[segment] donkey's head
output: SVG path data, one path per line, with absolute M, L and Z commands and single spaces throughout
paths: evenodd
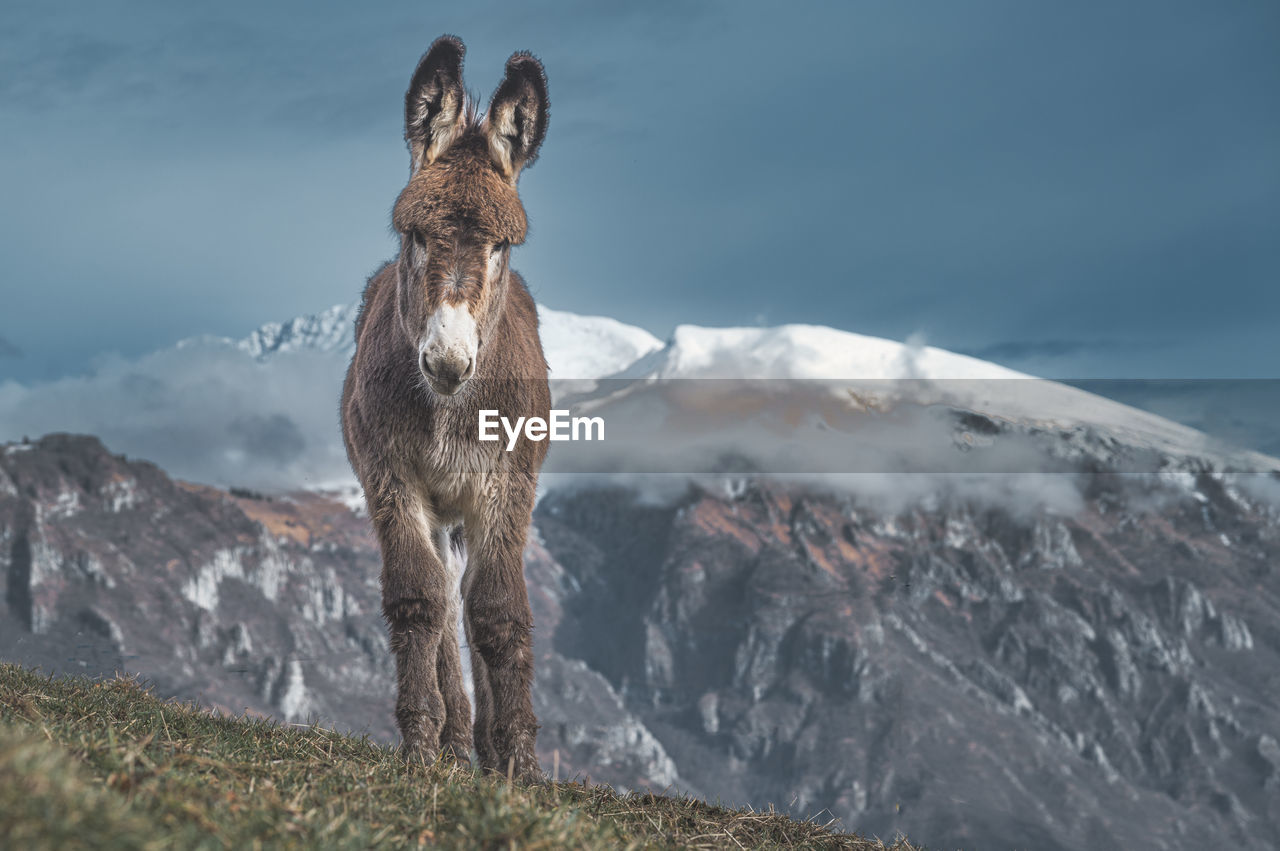
M 539 61 L 528 53 L 515 53 L 506 63 L 505 77 L 493 95 L 486 116 L 479 118 L 465 91 L 461 75 L 465 46 L 456 37 L 442 36 L 431 47 L 417 67 L 407 92 L 405 133 L 411 156 L 411 178 L 395 204 L 392 222 L 402 241 L 398 265 L 397 308 L 400 322 L 414 350 L 418 367 L 434 392 L 453 396 L 476 371 L 490 336 L 499 320 L 509 283 L 509 249 L 524 240 L 528 223 L 516 188 L 520 171 L 533 162 L 547 130 L 549 105 L 544 71 Z

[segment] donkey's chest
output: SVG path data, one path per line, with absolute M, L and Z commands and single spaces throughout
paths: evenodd
M 502 458 L 494 443 L 480 443 L 477 429 L 469 433 L 456 428 L 433 430 L 416 441 L 413 463 L 418 483 L 436 509 L 448 515 L 465 514 L 480 501 L 488 490 L 493 479 L 501 474 Z

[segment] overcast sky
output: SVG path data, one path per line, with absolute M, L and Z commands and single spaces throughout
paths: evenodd
M 357 299 L 364 278 L 393 251 L 388 209 L 408 174 L 401 124 L 404 87 L 420 53 L 443 31 L 466 40 L 468 85 L 486 102 L 511 51 L 528 48 L 545 60 L 553 114 L 542 157 L 521 181 L 533 232 L 514 258 L 539 299 L 552 307 L 611 315 L 664 336 L 679 322 L 711 325 L 810 322 L 899 339 L 911 336 L 1048 375 L 1141 377 L 1276 376 L 1280 352 L 1280 3 L 1260 2 L 1059 2 L 641 3 L 624 12 L 587 0 L 564 4 L 400 3 L 6 3 L 0 47 L 0 376 L 31 382 L 84 371 L 105 351 L 134 356 L 197 333 L 242 335 L 259 324 Z

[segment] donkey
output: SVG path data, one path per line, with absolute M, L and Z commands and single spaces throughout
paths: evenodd
M 457 636 L 459 583 L 476 700 L 474 743 L 481 768 L 530 782 L 541 778 L 535 750 L 537 725 L 532 706 L 532 620 L 523 573 L 523 550 L 547 443 L 524 440 L 510 453 L 501 443 L 479 441 L 479 410 L 498 410 L 503 416 L 549 416 L 550 396 L 534 301 L 520 276 L 509 267 L 511 248 L 524 242 L 528 221 L 516 187 L 521 170 L 534 163 L 548 126 L 549 102 L 543 66 L 528 52 L 513 53 L 483 119 L 469 99 L 461 80 L 465 46 L 454 36 L 441 36 L 417 65 L 405 98 L 405 135 L 410 154 L 410 179 L 393 206 L 393 225 L 400 239 L 400 254 L 370 278 L 356 322 L 357 347 L 344 384 L 341 415 L 347 454 L 363 488 L 382 555 L 382 603 L 397 671 L 396 717 L 405 755 L 431 760 L 440 754 L 469 765 L 473 739 Z

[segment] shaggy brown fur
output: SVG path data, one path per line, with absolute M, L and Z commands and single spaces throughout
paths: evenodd
M 466 762 L 472 747 L 471 713 L 463 683 L 457 638 L 459 565 L 465 551 L 466 566 L 460 582 L 464 621 L 470 647 L 476 703 L 474 743 L 482 767 L 530 781 L 540 778 L 535 748 L 537 726 L 531 703 L 533 668 L 530 612 L 521 559 L 546 442 L 521 441 L 511 453 L 499 442 L 478 441 L 479 410 L 496 409 L 505 417 L 549 416 L 550 398 L 534 303 L 521 278 L 508 265 L 509 249 L 525 239 L 526 217 L 515 186 L 521 169 L 535 158 L 547 126 L 548 102 L 542 65 L 529 54 L 515 54 L 483 120 L 468 106 L 462 81 L 463 43 L 448 35 L 436 41 L 418 65 L 406 97 L 406 135 L 411 155 L 411 178 L 394 206 L 393 223 L 401 238 L 401 254 L 369 280 L 357 326 L 357 348 L 345 382 L 342 404 L 343 431 L 349 458 L 362 484 L 383 555 L 383 607 L 397 664 L 396 716 L 406 754 L 432 758 L 440 751 Z M 474 322 L 474 359 L 442 377 L 445 367 L 431 361 L 425 342 L 439 311 L 465 311 Z

